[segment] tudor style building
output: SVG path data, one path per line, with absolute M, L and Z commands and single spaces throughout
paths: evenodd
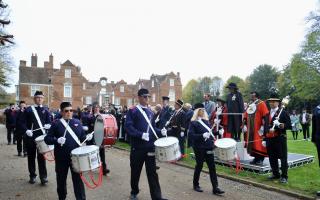
M 61 101 L 67 101 L 72 102 L 73 106 L 81 108 L 94 102 L 98 102 L 102 106 L 108 105 L 110 103 L 121 106 L 125 105 L 130 106 L 136 103 L 136 97 L 137 91 L 141 88 L 147 88 L 151 95 L 150 104 L 155 105 L 161 102 L 161 96 L 170 96 L 171 105 L 177 99 L 182 97 L 182 86 L 179 72 L 176 74 L 172 72 L 164 75 L 158 75 L 152 74 L 150 79 L 140 79 L 134 84 L 129 84 L 123 80 L 117 81 L 119 82 L 110 81 L 105 77 L 101 77 L 98 82 L 90 82 L 81 74 L 81 68 L 75 65 L 70 61 L 68 60 L 61 64 L 59 69 L 54 67 L 52 53 L 49 57 L 49 61 L 44 62 L 44 67 L 38 67 L 37 62 L 38 59 L 37 54 L 32 54 L 31 59 L 31 66 L 27 66 L 27 62 L 23 60 L 20 60 L 19 72 L 19 82 L 16 87 L 17 101 L 24 100 L 29 104 L 33 104 L 33 95 L 36 90 L 40 90 L 44 92 L 45 98 L 45 104 L 54 109 L 58 109 Z

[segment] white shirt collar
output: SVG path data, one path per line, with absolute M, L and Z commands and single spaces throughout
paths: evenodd
M 43 105 L 40 105 L 34 104 L 34 107 L 41 107 L 42 109 Z

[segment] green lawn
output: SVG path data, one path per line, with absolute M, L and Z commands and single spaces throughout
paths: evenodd
M 280 184 L 279 181 L 270 181 L 266 179 L 270 174 L 265 175 L 257 174 L 252 172 L 244 171 L 239 172 L 241 173 L 236 174 L 235 170 L 228 167 L 217 165 L 217 172 L 220 174 L 229 175 L 256 182 L 265 184 L 303 194 L 311 196 L 315 196 L 315 192 L 320 189 L 320 182 L 319 173 L 320 175 L 319 163 L 316 149 L 313 143 L 309 141 L 299 141 L 303 138 L 303 134 L 299 132 L 298 141 L 293 140 L 292 136 L 291 131 L 288 131 L 288 146 L 289 152 L 293 153 L 297 153 L 316 156 L 314 162 L 297 168 L 289 169 L 288 175 L 289 177 L 289 184 Z M 189 156 L 182 161 L 182 162 L 188 165 L 193 166 L 195 165 L 195 161 Z M 125 143 L 119 142 L 115 145 L 124 148 L 129 149 L 129 145 Z M 193 149 L 188 149 L 187 152 L 191 153 Z

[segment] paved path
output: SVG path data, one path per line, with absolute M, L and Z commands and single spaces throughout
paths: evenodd
M 158 170 L 163 196 L 171 200 L 193 200 L 197 199 L 206 200 L 219 199 L 238 200 L 242 199 L 246 200 L 250 199 L 255 200 L 266 199 L 270 200 L 275 199 L 275 200 L 294 199 L 285 195 L 273 192 L 221 178 L 219 178 L 219 183 L 221 188 L 227 192 L 222 198 L 211 194 L 211 186 L 208 174 L 201 173 L 200 184 L 204 190 L 203 194 L 192 191 L 192 182 L 193 170 L 166 163 L 160 163 L 160 170 Z M 17 157 L 16 145 L 6 145 L 6 132 L 4 126 L 0 125 L 0 200 L 8 199 L 49 200 L 57 199 L 56 186 L 54 167 L 54 163 L 47 163 L 49 184 L 46 186 L 41 186 L 38 179 L 36 184 L 32 185 L 28 183 L 27 158 Z M 91 200 L 93 199 L 128 200 L 130 189 L 129 179 L 130 175 L 129 164 L 129 152 L 113 149 L 107 150 L 106 157 L 111 173 L 108 177 L 104 177 L 102 186 L 94 190 L 86 189 L 87 199 Z M 140 181 L 140 187 L 141 191 L 139 195 L 139 200 L 149 200 L 150 196 L 144 168 L 142 174 Z M 68 183 L 68 199 L 74 199 L 73 190 L 70 174 L 69 172 Z

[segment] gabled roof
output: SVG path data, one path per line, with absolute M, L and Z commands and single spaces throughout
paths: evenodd
M 68 60 L 66 61 L 62 64 L 60 65 L 65 66 L 75 66 L 70 62 L 72 61 Z
M 46 84 L 51 84 L 48 77 L 49 77 L 49 75 L 48 70 L 44 68 L 34 67 L 20 67 L 19 80 L 20 83 L 27 83 Z

